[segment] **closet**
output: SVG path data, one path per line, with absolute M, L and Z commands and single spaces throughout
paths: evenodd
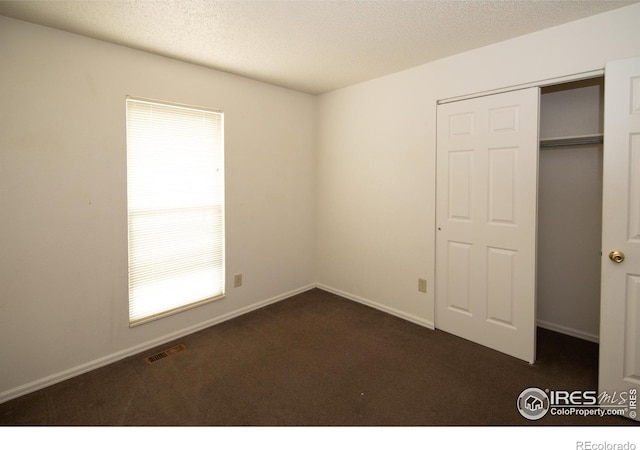
M 598 343 L 600 319 L 601 244 L 602 226 L 602 178 L 604 98 L 604 78 L 586 80 L 542 88 L 540 99 L 540 134 L 538 200 L 537 271 L 537 300 L 536 317 L 538 326 Z
M 603 82 L 601 78 L 577 81 L 540 88 L 533 87 L 439 103 L 437 120 L 436 245 L 435 319 L 439 329 L 532 363 L 535 359 L 535 325 L 596 342 L 599 334 L 601 236 L 602 232 Z
M 434 321 L 436 328 L 531 363 L 536 363 L 536 325 L 598 343 L 598 391 L 620 392 L 640 389 L 640 218 L 640 56 L 607 62 L 602 72 L 585 74 L 579 81 L 529 86 L 437 101 L 435 264 Z M 636 419 L 636 409 L 628 411 L 628 417 Z

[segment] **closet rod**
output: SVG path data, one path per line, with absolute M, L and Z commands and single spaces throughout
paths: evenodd
M 589 139 L 568 139 L 564 140 L 560 139 L 556 140 L 542 141 L 540 143 L 540 148 L 559 147 L 575 146 L 584 145 L 596 145 L 603 144 L 603 137 L 596 137 Z

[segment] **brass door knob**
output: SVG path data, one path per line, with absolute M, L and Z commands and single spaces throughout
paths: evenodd
M 615 251 L 611 251 L 608 255 L 611 260 L 616 263 L 620 263 L 624 261 L 625 257 L 624 253 L 620 251 L 616 250 Z

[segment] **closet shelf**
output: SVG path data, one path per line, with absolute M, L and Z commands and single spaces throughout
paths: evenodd
M 555 138 L 548 138 L 540 140 L 540 148 L 555 147 L 560 147 L 584 145 L 594 145 L 603 143 L 603 134 L 592 134 L 590 135 L 574 136 Z

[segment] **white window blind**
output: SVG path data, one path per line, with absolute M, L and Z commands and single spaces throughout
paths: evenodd
M 224 296 L 224 160 L 223 113 L 184 106 L 127 97 L 127 169 L 129 264 L 129 325 L 137 325 Z

